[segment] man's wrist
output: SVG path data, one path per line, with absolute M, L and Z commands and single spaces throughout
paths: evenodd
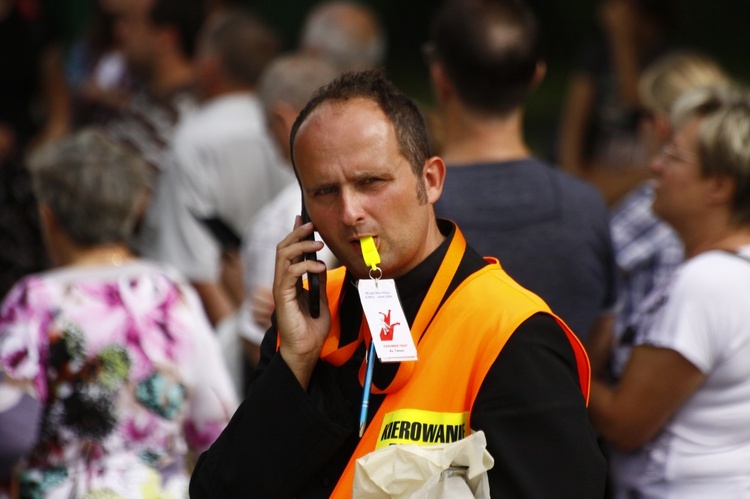
M 319 358 L 319 353 L 310 353 L 301 355 L 290 352 L 281 345 L 279 349 L 280 355 L 302 387 L 303 389 L 307 390 L 311 377 Z

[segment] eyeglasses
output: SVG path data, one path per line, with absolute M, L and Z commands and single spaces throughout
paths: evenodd
M 699 158 L 694 154 L 677 148 L 674 144 L 670 142 L 665 145 L 660 151 L 659 156 L 663 159 L 671 159 L 690 164 L 699 164 Z

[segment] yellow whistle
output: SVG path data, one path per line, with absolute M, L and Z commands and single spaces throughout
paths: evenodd
M 360 243 L 365 264 L 375 270 L 380 262 L 380 257 L 372 236 L 368 236 L 360 239 Z

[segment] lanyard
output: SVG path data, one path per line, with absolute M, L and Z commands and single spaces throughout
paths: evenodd
M 458 268 L 466 248 L 466 242 L 457 228 L 444 258 L 411 327 L 411 333 L 416 345 L 424 334 L 436 313 Z M 363 340 L 369 346 L 371 337 L 367 322 L 363 317 L 357 340 L 339 348 L 341 329 L 339 313 L 334 315 L 330 333 L 324 343 L 321 354 L 321 360 L 336 366 L 341 366 L 352 357 Z M 410 378 L 415 365 L 415 361 L 406 361 L 401 363 L 394 379 L 386 388 L 373 387 L 373 393 L 379 394 L 397 392 Z M 365 373 L 365 364 L 363 363 L 359 372 L 360 383 L 364 383 Z

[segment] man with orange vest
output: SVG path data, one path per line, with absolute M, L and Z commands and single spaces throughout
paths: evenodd
M 495 464 L 488 474 L 492 497 L 535 498 L 602 498 L 606 467 L 586 415 L 589 375 L 586 353 L 564 322 L 556 317 L 542 300 L 510 279 L 495 260 L 482 258 L 468 246 L 455 224 L 435 217 L 433 205 L 440 196 L 446 168 L 441 158 L 430 155 L 425 124 L 415 104 L 376 72 L 348 73 L 318 91 L 297 118 L 291 134 L 292 156 L 311 224 L 298 219 L 293 231 L 278 245 L 274 280 L 275 320 L 262 345 L 258 376 L 226 430 L 196 464 L 189 493 L 194 498 L 260 497 L 265 498 L 351 497 L 356 459 L 389 444 L 445 444 L 482 429 Z M 395 336 L 407 321 L 418 359 L 386 364 L 365 353 L 371 341 L 378 341 L 381 319 L 375 314 L 374 328 L 363 318 L 362 283 L 374 276 L 363 260 L 360 239 L 372 237 L 381 260 L 374 275 L 383 283 L 394 281 L 405 320 L 386 311 Z M 322 243 L 306 239 L 315 229 L 344 266 L 326 273 L 325 265 L 302 256 L 321 249 Z M 320 316 L 309 313 L 310 293 L 297 286 L 304 273 L 320 276 Z M 373 365 L 372 394 L 363 436 L 358 433 L 366 365 Z

